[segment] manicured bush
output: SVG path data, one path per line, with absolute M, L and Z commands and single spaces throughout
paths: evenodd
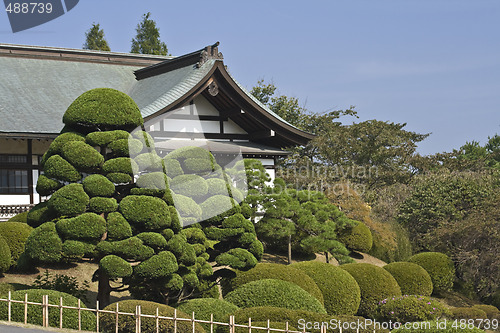
M 0 236 L 0 275 L 1 275 L 9 269 L 11 265 L 11 252 L 8 245 L 6 241 L 3 237 Z
M 57 136 L 51 143 L 47 152 L 47 157 L 45 158 L 48 158 L 53 155 L 60 155 L 62 154 L 62 150 L 65 144 L 70 142 L 77 141 L 83 142 L 85 141 L 85 137 L 81 134 L 76 132 L 66 132 Z M 42 166 L 44 165 L 43 163 Z
M 435 252 L 424 252 L 412 256 L 408 261 L 419 265 L 425 269 L 430 275 L 433 285 L 434 292 L 445 291 L 449 291 L 453 286 L 455 275 L 455 269 L 452 261 L 446 254 Z
M 229 196 L 228 187 L 228 185 L 224 179 L 216 178 L 210 178 L 212 179 L 207 179 L 208 190 L 208 194 L 209 196 L 218 195 Z
M 162 172 L 152 172 L 150 173 L 144 174 L 139 177 L 136 182 L 136 185 L 141 188 L 148 189 L 159 190 L 163 191 L 163 192 L 169 188 L 168 183 L 169 185 L 169 178 Z
M 241 209 L 237 202 L 233 199 L 227 196 L 220 195 L 216 195 L 209 198 L 203 202 L 200 206 L 202 210 L 202 220 L 208 220 L 212 218 L 219 219 L 222 215 L 227 216 L 239 213 Z
M 143 145 L 141 141 L 136 139 L 130 138 L 123 138 L 125 139 L 120 139 L 109 143 L 108 146 L 112 151 L 115 156 L 119 157 L 123 157 L 134 156 L 141 152 L 143 148 Z
M 240 248 L 235 248 L 228 251 L 217 256 L 215 260 L 218 264 L 223 266 L 226 265 L 236 269 L 245 269 L 249 267 L 254 267 L 258 262 L 254 255 L 247 250 Z
M 104 157 L 97 151 L 91 146 L 84 142 L 80 141 L 73 141 L 64 145 L 62 151 L 62 156 L 78 170 L 81 171 L 90 171 L 97 170 L 104 162 Z
M 61 258 L 62 242 L 57 233 L 55 223 L 51 222 L 46 222 L 33 230 L 30 234 L 26 242 L 25 248 L 25 252 L 29 257 L 37 262 L 44 263 L 49 263 L 58 262 Z
M 358 224 L 352 228 L 349 228 L 339 234 L 338 240 L 346 246 L 346 248 L 356 251 L 364 252 L 368 252 L 372 247 L 373 242 L 371 230 L 364 224 L 358 221 Z
M 44 165 L 44 171 L 46 176 L 50 178 L 55 179 L 66 182 L 75 182 L 81 180 L 82 176 L 75 167 L 59 155 L 53 155 L 48 158 Z
M 358 284 L 361 292 L 361 300 L 358 314 L 363 316 L 372 317 L 374 314 L 379 301 L 388 298 L 401 296 L 401 291 L 397 282 L 391 274 L 382 268 L 377 266 L 365 263 L 353 263 L 342 265 L 340 267 L 352 275 Z
M 451 315 L 451 319 L 487 319 L 487 315 L 486 312 L 479 308 L 475 307 L 455 307 L 450 309 Z
M 12 217 L 7 221 L 11 222 L 18 222 L 27 223 L 27 219 L 28 211 L 25 212 L 21 213 L 20 213 Z
M 144 147 L 148 147 L 147 148 L 143 150 L 147 151 L 154 151 L 154 147 L 155 147 L 153 138 L 148 132 L 140 130 L 139 130 L 132 132 L 132 136 L 137 139 L 140 140 Z
M 24 301 L 25 294 L 28 294 L 28 301 L 33 302 L 42 303 L 42 297 L 48 294 L 49 304 L 55 305 L 59 305 L 62 296 L 62 304 L 65 306 L 78 307 L 78 299 L 75 297 L 66 293 L 53 290 L 39 289 L 28 289 L 26 290 L 19 290 L 12 293 L 11 296 L 13 300 Z M 63 309 L 63 328 L 75 329 L 79 329 L 78 320 L 78 309 Z M 87 311 L 81 311 L 81 329 L 88 331 L 95 331 L 96 327 L 96 318 L 93 312 Z M 42 325 L 42 313 L 43 307 L 38 305 L 28 305 L 28 323 L 40 326 Z M 20 303 L 12 303 L 12 320 L 16 322 L 24 322 L 24 304 Z M 58 307 L 49 307 L 49 327 L 59 327 L 60 311 Z M 6 302 L 0 302 L 0 320 L 7 321 L 8 310 L 8 306 Z M 81 303 L 82 308 L 87 306 L 82 302 Z
M 118 241 L 102 241 L 97 244 L 96 250 L 103 255 L 107 255 L 114 254 L 123 258 L 138 261 L 146 260 L 154 255 L 154 250 L 147 246 L 143 245 L 143 242 L 139 238 L 135 237 L 131 237 L 126 239 Z
M 253 281 L 243 285 L 225 296 L 226 300 L 242 308 L 261 306 L 273 306 L 291 309 L 304 310 L 321 313 L 326 313 L 325 309 L 319 301 L 303 289 L 291 282 L 273 279 L 262 279 L 264 280 Z
M 91 257 L 95 249 L 96 245 L 92 243 L 73 240 L 68 239 L 63 242 L 62 247 L 62 256 L 68 259 L 73 260 L 78 260 L 84 257 Z
M 470 327 L 466 324 L 460 327 L 460 323 L 455 323 L 453 321 L 447 320 L 446 323 L 443 319 L 439 321 L 421 322 L 412 324 L 410 328 L 403 327 L 393 330 L 392 333 L 483 333 L 485 332 L 481 329 L 473 327 Z M 458 324 L 458 327 L 451 327 L 455 324 L 456 325 Z
M 286 328 L 290 331 L 296 331 L 297 329 L 293 326 L 290 323 L 287 328 L 286 322 L 269 321 L 253 321 L 251 322 L 252 332 L 268 332 L 268 327 L 270 328 L 279 329 L 284 331 Z M 235 329 L 235 333 L 246 333 L 250 330 L 246 327 L 236 327 Z M 248 324 L 248 321 L 247 323 L 244 324 Z
M 11 293 L 18 290 L 23 290 L 30 289 L 30 286 L 23 284 L 16 283 L 12 283 L 0 282 L 0 298 L 5 298 L 7 297 L 9 290 Z
M 185 174 L 207 174 L 213 171 L 214 170 L 214 166 L 213 162 L 209 159 L 203 158 L 188 158 L 183 161 L 182 166 L 183 170 Z
M 126 174 L 132 176 L 138 172 L 138 166 L 136 162 L 132 159 L 127 157 L 119 157 L 117 158 L 109 159 L 104 163 L 102 167 L 102 171 L 106 174 L 115 173 L 121 173 Z
M 116 200 L 117 199 L 112 198 L 100 197 L 94 197 L 90 199 L 89 204 L 89 210 L 97 214 L 108 213 L 115 212 L 118 208 L 118 204 Z
M 98 174 L 94 174 L 86 177 L 82 182 L 85 192 L 91 197 L 97 197 L 95 196 L 104 197 L 111 197 L 115 192 L 115 187 L 113 183 L 109 179 L 102 175 Z
M 127 184 L 131 182 L 132 182 L 132 176 L 128 174 L 124 173 L 117 172 L 114 172 L 106 174 L 106 178 L 110 180 L 112 183 L 117 184 Z
M 27 217 L 27 223 L 32 227 L 37 227 L 45 222 L 50 221 L 56 217 L 55 211 L 49 207 L 48 202 L 42 202 L 37 204 L 28 212 Z
M 120 240 L 132 237 L 132 230 L 130 225 L 127 221 L 123 216 L 123 215 L 118 212 L 114 212 L 107 215 L 107 239 L 111 241 Z
M 500 320 L 500 310 L 496 307 L 492 305 L 480 304 L 478 305 L 474 305 L 473 308 L 477 308 L 484 311 L 489 319 L 496 319 Z
M 7 243 L 10 250 L 11 260 L 11 265 L 15 263 L 19 258 L 20 254 L 24 252 L 25 246 L 26 241 L 33 228 L 25 223 L 19 222 L 10 222 L 6 222 L 0 223 L 0 236 L 4 238 Z
M 63 123 L 72 126 L 82 126 L 104 129 L 111 129 L 119 127 L 132 129 L 143 124 L 143 119 L 139 109 L 131 97 L 117 90 L 106 88 L 97 88 L 88 91 L 79 96 L 68 108 L 63 117 Z
M 182 219 L 184 226 L 187 225 L 201 221 L 202 214 L 202 210 L 198 204 L 194 200 L 189 197 L 184 196 L 179 194 L 173 196 L 174 205 Z
M 172 179 L 170 184 L 170 188 L 177 194 L 183 195 L 194 199 L 203 197 L 207 195 L 208 191 L 208 185 L 205 179 L 200 176 L 192 174 L 187 175 L 180 175 Z
M 56 212 L 61 216 L 74 216 L 84 213 L 89 203 L 89 197 L 84 190 L 83 185 L 75 183 L 65 185 L 65 186 L 55 192 L 48 201 L 48 206 Z
M 155 197 L 130 195 L 121 200 L 119 208 L 121 213 L 129 223 L 134 224 L 137 228 L 150 231 L 159 230 L 169 227 L 171 224 L 170 211 L 167 204 L 161 199 Z
M 106 231 L 106 222 L 103 217 L 94 213 L 85 213 L 73 218 L 59 220 L 56 224 L 56 228 L 59 234 L 65 239 L 82 240 L 100 240 L 103 235 Z
M 180 161 L 184 161 L 185 159 L 192 158 L 206 159 L 215 162 L 213 155 L 207 150 L 200 147 L 190 146 L 179 148 L 169 153 L 166 157 L 166 159 L 175 159 Z
M 396 279 L 403 295 L 414 295 L 431 296 L 433 289 L 432 281 L 427 271 L 420 266 L 416 264 L 408 262 L 394 262 L 382 267 L 386 270 Z
M 193 299 L 180 303 L 177 307 L 177 309 L 187 314 L 195 313 L 195 319 L 202 320 L 211 321 L 211 314 L 213 314 L 213 321 L 220 322 L 224 322 L 228 315 L 232 314 L 239 309 L 237 306 L 222 299 L 208 298 L 201 298 L 197 299 Z M 206 324 L 202 323 L 201 324 L 208 333 L 210 330 L 210 324 Z M 227 329 L 227 326 L 220 326 L 214 325 L 215 330 Z
M 344 270 L 329 264 L 315 261 L 306 261 L 292 264 L 291 267 L 301 270 L 314 280 L 316 284 L 322 293 L 325 308 L 328 314 L 337 315 L 351 315 L 356 313 L 359 307 L 361 298 L 359 286 L 354 278 Z
M 286 265 L 267 263 L 260 263 L 248 271 L 238 272 L 235 278 L 231 279 L 228 283 L 224 285 L 223 292 L 225 294 L 249 282 L 267 279 L 276 279 L 290 282 L 299 286 L 317 299 L 322 305 L 324 302 L 322 293 L 312 278 L 307 274 L 301 270 Z
M 131 265 L 123 259 L 115 255 L 107 255 L 99 261 L 99 269 L 111 279 L 122 278 L 132 275 L 133 270 Z
M 36 188 L 37 193 L 43 196 L 47 196 L 52 194 L 55 191 L 63 186 L 63 184 L 56 180 L 51 179 L 42 174 L 42 175 L 39 176 L 37 181 Z
M 424 296 L 410 295 L 404 295 L 404 296 L 388 298 L 380 301 L 376 310 L 376 319 L 382 321 L 388 321 L 390 320 L 402 323 L 410 322 L 435 320 L 450 314 L 445 306 L 437 301 Z
M 144 153 L 134 157 L 133 159 L 137 164 L 140 171 L 159 171 L 163 169 L 163 159 L 158 156 L 155 152 L 150 152 L 152 153 Z
M 135 236 L 142 240 L 143 244 L 152 248 L 156 251 L 162 250 L 163 249 L 167 246 L 167 242 L 165 238 L 159 233 L 153 232 L 144 232 L 137 235 Z
M 166 170 L 166 175 L 172 179 L 176 177 L 176 176 L 183 175 L 184 173 L 179 161 L 178 161 L 174 159 L 164 158 L 164 163 Z
M 92 132 L 86 135 L 85 139 L 86 143 L 92 146 L 106 146 L 110 144 L 119 140 L 127 139 L 131 136 L 127 131 L 121 130 L 116 130 L 112 131 L 104 131 Z

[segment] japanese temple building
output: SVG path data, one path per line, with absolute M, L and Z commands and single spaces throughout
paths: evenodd
M 184 145 L 206 146 L 216 156 L 238 151 L 246 158 L 256 158 L 262 161 L 269 173 L 273 178 L 276 157 L 288 154 L 286 147 L 306 144 L 314 136 L 296 128 L 275 114 L 243 88 L 229 73 L 216 43 L 192 53 L 176 57 L 121 53 L 46 47 L 0 44 L 0 218 L 5 218 L 28 208 L 44 199 L 37 194 L 35 188 L 40 169 L 39 160 L 63 127 L 62 116 L 73 100 L 87 90 L 104 87 L 117 89 L 131 96 L 139 106 L 145 122 L 145 128 L 154 138 L 169 139 L 156 147 L 160 155 Z

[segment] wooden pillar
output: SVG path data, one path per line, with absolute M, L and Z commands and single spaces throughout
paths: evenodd
M 34 198 L 33 177 L 33 169 L 34 171 L 33 164 L 33 154 L 32 143 L 32 139 L 28 139 L 27 141 L 28 149 L 27 160 L 28 158 L 28 185 L 30 200 L 30 204 L 34 204 Z

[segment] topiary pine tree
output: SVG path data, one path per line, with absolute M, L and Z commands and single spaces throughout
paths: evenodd
M 339 231 L 355 225 L 355 221 L 349 219 L 320 192 L 303 190 L 299 191 L 288 188 L 282 179 L 277 178 L 274 182 L 274 186 L 268 189 L 269 194 L 265 195 L 266 199 L 263 203 L 265 213 L 262 219 L 257 222 L 257 234 L 264 239 L 271 239 L 288 243 L 288 263 L 292 263 L 292 242 L 297 241 L 303 250 L 313 253 L 323 252 L 329 262 L 328 253 L 332 254 L 336 259 L 343 262 L 350 261 L 348 257 L 349 252 L 337 238 Z
M 37 192 L 51 198 L 47 201 L 37 205 L 28 213 L 27 222 L 35 228 L 28 238 L 25 253 L 35 264 L 66 262 L 77 262 L 88 258 L 100 264 L 94 275 L 99 284 L 98 296 L 101 306 L 109 304 L 111 291 L 125 291 L 132 283 L 138 290 L 149 290 L 165 302 L 173 299 L 180 300 L 202 290 L 213 275 L 211 259 L 223 264 L 245 269 L 253 267 L 261 254 L 262 244 L 256 240 L 253 224 L 240 214 L 242 208 L 235 199 L 237 191 L 208 151 L 193 147 L 176 150 L 163 159 L 155 153 L 153 137 L 140 129 L 143 119 L 135 102 L 127 95 L 113 89 L 99 88 L 84 93 L 73 102 L 64 115 L 65 129 L 52 143 L 42 159 L 43 172 L 37 184 Z M 200 223 L 206 220 L 215 236 L 216 242 L 207 238 Z M 227 189 L 224 196 L 221 187 Z

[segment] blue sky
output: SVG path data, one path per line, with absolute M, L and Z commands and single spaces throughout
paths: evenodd
M 218 41 L 226 63 L 234 77 L 247 88 L 254 86 L 259 79 L 272 80 L 282 94 L 296 97 L 311 111 L 318 112 L 355 106 L 361 120 L 371 119 L 407 123 L 407 129 L 432 135 L 419 145 L 419 152 L 426 154 L 452 150 L 471 140 L 485 142 L 488 137 L 500 132 L 500 0 L 378 0 L 284 1 L 279 0 L 229 1 L 81 0 L 74 9 L 53 21 L 23 32 L 12 33 L 5 12 L 0 13 L 0 42 L 4 43 L 81 48 L 84 41 L 84 35 L 94 21 L 101 24 L 112 51 L 128 52 L 137 24 L 144 13 L 151 12 L 160 29 L 161 37 L 173 55 L 182 55 Z

